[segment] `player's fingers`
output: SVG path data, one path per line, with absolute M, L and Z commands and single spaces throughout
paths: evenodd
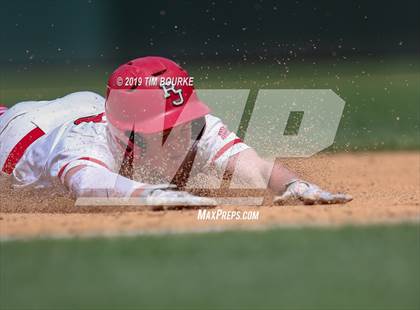
M 340 204 L 348 202 L 352 200 L 352 196 L 345 194 L 334 194 L 324 191 L 317 189 L 312 190 L 308 190 L 301 196 L 299 198 L 305 205 L 322 204 Z M 286 203 L 286 202 L 297 198 L 294 194 L 289 191 L 287 191 L 280 196 L 276 196 L 273 201 L 275 205 L 276 204 L 280 205 Z
M 345 194 L 332 194 L 328 192 L 323 191 L 315 193 L 311 193 L 310 195 L 304 195 L 306 196 L 302 198 L 305 204 L 342 204 L 350 201 L 353 199 L 352 196 Z

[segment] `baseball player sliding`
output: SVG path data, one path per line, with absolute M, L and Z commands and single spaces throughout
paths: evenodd
M 122 65 L 113 72 L 108 81 L 106 98 L 91 92 L 78 92 L 50 101 L 21 102 L 10 108 L 0 107 L 0 170 L 10 176 L 15 187 L 31 187 L 35 188 L 64 187 L 76 197 L 122 197 L 141 198 L 148 202 L 176 199 L 182 205 L 210 205 L 214 203 L 212 199 L 193 195 L 183 190 L 192 172 L 207 172 L 210 168 L 223 175 L 234 175 L 250 184 L 260 184 L 265 181 L 269 188 L 279 195 L 276 202 L 298 199 L 306 204 L 329 203 L 344 203 L 353 199 L 348 195 L 330 193 L 300 178 L 277 161 L 274 165 L 259 156 L 256 151 L 242 142 L 235 134 L 229 131 L 220 119 L 210 114 L 209 108 L 197 98 L 188 73 L 172 61 L 161 57 L 142 57 Z

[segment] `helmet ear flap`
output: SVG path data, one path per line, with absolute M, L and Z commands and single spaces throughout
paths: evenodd
M 133 130 L 129 131 L 126 131 L 125 134 L 129 140 L 129 142 L 133 147 L 132 149 L 134 150 L 134 146 L 136 146 L 140 149 L 142 153 L 138 155 L 140 155 L 144 154 L 145 150 L 146 150 L 147 144 L 145 139 L 141 134 L 136 132 Z
M 146 147 L 146 142 L 142 136 L 134 131 L 134 127 L 133 129 L 124 133 L 124 134 L 128 139 L 122 162 L 120 169 L 119 174 L 128 178 L 133 179 L 134 167 L 134 156 L 138 156 L 143 157 L 145 153 Z M 135 154 L 135 146 L 137 146 L 139 150 L 139 154 Z
M 205 121 L 205 117 L 200 117 L 200 118 L 193 120 L 191 124 L 191 137 L 196 140 L 200 140 L 204 132 L 206 123 Z

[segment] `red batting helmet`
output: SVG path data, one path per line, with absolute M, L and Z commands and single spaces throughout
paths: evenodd
M 113 72 L 108 80 L 105 111 L 111 130 L 117 130 L 121 132 L 133 131 L 137 133 L 156 133 L 202 117 L 210 112 L 209 108 L 198 99 L 193 86 L 188 83 L 190 77 L 187 72 L 174 62 L 168 59 L 161 57 L 150 56 L 135 59 L 122 65 Z

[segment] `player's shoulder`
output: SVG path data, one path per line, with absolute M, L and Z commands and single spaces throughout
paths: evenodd
M 78 126 L 82 124 L 89 124 L 93 126 L 95 126 L 104 127 L 104 126 L 107 122 L 106 115 L 105 117 L 105 112 L 100 112 L 102 113 L 94 114 L 90 115 L 81 117 L 76 119 L 72 122 L 74 126 L 75 125 Z
M 71 128 L 70 132 L 79 134 L 82 136 L 86 136 L 94 138 L 98 136 L 105 137 L 107 128 L 107 120 L 104 112 L 88 116 L 79 118 L 71 122 Z
M 213 115 L 209 114 L 205 116 L 205 123 L 206 121 L 205 127 L 206 125 L 205 130 L 201 140 L 211 140 L 215 138 L 219 138 L 223 139 L 227 137 L 230 133 L 226 126 L 221 119 Z
M 206 126 L 207 128 L 211 128 L 215 126 L 223 124 L 222 120 L 219 118 L 211 114 L 207 114 L 206 116 L 205 114 L 205 118 Z
M 104 111 L 105 105 L 105 99 L 100 95 L 96 93 L 89 91 L 81 91 L 77 92 L 74 92 L 58 98 L 48 101 L 45 107 L 51 111 L 55 113 L 59 110 L 65 109 L 69 115 L 82 115 L 98 113 Z
M 66 124 L 64 124 L 62 128 L 58 128 L 56 134 L 60 136 L 59 145 L 58 149 L 75 149 L 77 150 L 81 148 L 93 149 L 107 147 L 107 130 L 106 121 L 102 114 L 101 114 L 80 118 Z

